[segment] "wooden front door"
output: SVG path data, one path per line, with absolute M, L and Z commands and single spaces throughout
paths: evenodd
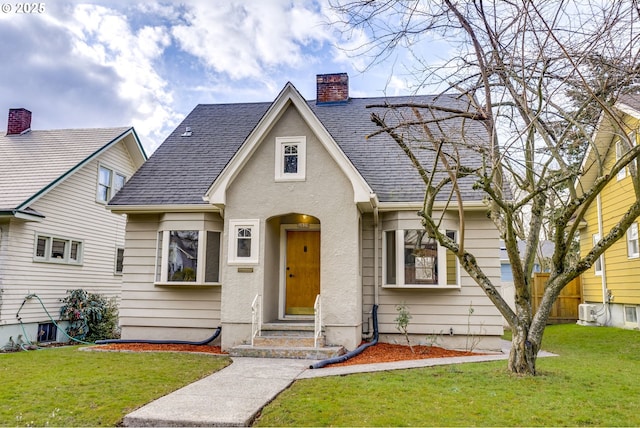
M 286 268 L 285 272 L 286 278 L 285 284 L 286 290 L 285 315 L 313 315 L 316 296 L 320 293 L 320 231 L 308 231 L 288 230 L 286 241 Z

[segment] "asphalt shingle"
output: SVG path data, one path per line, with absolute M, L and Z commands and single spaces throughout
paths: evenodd
M 122 127 L 116 128 L 75 129 L 51 130 L 35 130 L 19 135 L 0 136 L 0 211 L 19 208 L 33 196 L 60 178 L 70 170 L 127 131 L 132 128 Z
M 269 108 L 272 103 L 244 103 L 199 105 L 193 110 L 110 202 L 111 206 L 204 204 L 202 197 Z M 380 129 L 371 121 L 371 113 L 376 112 L 387 120 L 387 125 L 396 126 L 404 118 L 416 120 L 409 108 L 389 109 L 366 107 L 371 105 L 413 103 L 428 105 L 432 103 L 466 111 L 470 104 L 453 96 L 425 96 L 374 98 L 353 98 L 345 103 L 318 105 L 309 100 L 308 105 L 348 158 L 383 202 L 411 202 L 424 200 L 425 185 L 420 176 L 400 147 L 385 133 L 369 137 Z M 481 122 L 456 118 L 430 126 L 436 139 L 446 137 L 445 150 L 452 154 L 456 149 L 468 168 L 482 167 L 481 149 L 486 150 L 486 134 Z M 426 141 L 419 126 L 397 128 L 403 134 L 426 169 L 433 168 L 435 155 L 432 142 Z M 467 178 L 460 181 L 463 200 L 480 200 L 480 194 L 472 189 L 473 179 Z M 434 183 L 447 174 L 440 164 Z M 431 117 L 428 108 L 420 110 L 425 118 Z M 188 126 L 191 130 L 191 137 L 182 137 Z M 435 117 L 444 117 L 447 113 L 434 111 Z M 444 201 L 450 196 L 444 192 L 439 198 Z

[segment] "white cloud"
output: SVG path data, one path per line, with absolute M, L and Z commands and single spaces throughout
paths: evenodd
M 118 97 L 132 105 L 134 111 L 132 121 L 142 139 L 150 139 L 151 151 L 158 143 L 158 134 L 165 134 L 177 123 L 178 117 L 172 108 L 173 96 L 167 81 L 155 70 L 155 62 L 172 42 L 167 28 L 163 26 L 143 26 L 136 30 L 132 29 L 126 16 L 120 12 L 101 6 L 81 4 L 76 6 L 71 17 L 65 24 L 73 35 L 73 48 L 76 55 L 90 60 L 100 65 L 113 69 L 119 78 L 118 82 L 114 90 Z
M 172 33 L 179 43 L 182 49 L 198 58 L 214 71 L 228 75 L 232 79 L 258 78 L 267 81 L 271 80 L 268 74 L 280 67 L 300 68 L 316 60 L 305 49 L 320 48 L 329 38 L 323 25 L 324 18 L 319 9 L 309 2 L 292 2 L 288 0 L 267 1 L 236 0 L 215 3 L 207 2 L 190 2 L 185 18 L 189 22 L 174 27 Z

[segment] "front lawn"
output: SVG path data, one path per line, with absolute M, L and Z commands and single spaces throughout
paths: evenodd
M 5 354 L 0 354 L 0 426 L 115 426 L 129 412 L 155 399 L 218 370 L 231 363 L 229 358 L 209 355 L 181 353 L 153 353 L 89 352 L 79 351 L 77 346 Z
M 264 409 L 256 424 L 260 426 L 576 426 L 640 426 L 640 414 L 637 410 L 640 385 L 640 332 L 610 328 L 583 327 L 575 325 L 548 326 L 542 347 L 561 356 L 538 359 L 538 377 L 518 377 L 506 373 L 506 361 L 466 364 L 312 379 L 298 381 Z

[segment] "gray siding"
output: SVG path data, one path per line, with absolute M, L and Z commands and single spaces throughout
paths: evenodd
M 192 213 L 173 213 L 160 215 L 130 215 L 127 223 L 124 268 L 124 278 L 120 316 L 123 339 L 162 339 L 201 340 L 206 338 L 212 330 L 220 325 L 220 286 L 154 285 L 157 241 L 158 232 L 163 229 L 170 230 L 221 230 L 222 222 L 218 214 Z
M 412 316 L 409 326 L 409 333 L 421 336 L 423 341 L 426 335 L 449 334 L 451 328 L 455 335 L 502 335 L 502 320 L 497 310 L 479 286 L 462 270 L 460 274 L 460 288 L 455 289 L 383 287 L 382 268 L 383 261 L 382 234 L 384 230 L 415 228 L 420 228 L 420 223 L 415 212 L 381 213 L 378 274 L 379 283 L 379 329 L 381 334 L 398 334 L 395 320 L 398 314 L 396 306 L 405 302 Z M 498 232 L 482 213 L 467 213 L 465 215 L 465 246 L 475 256 L 487 275 L 499 286 L 500 282 L 499 249 Z M 372 216 L 367 215 L 363 224 L 363 319 L 369 318 L 374 299 L 374 230 Z M 446 227 L 459 230 L 457 222 L 449 220 Z M 469 316 L 469 307 L 473 308 L 473 314 Z

